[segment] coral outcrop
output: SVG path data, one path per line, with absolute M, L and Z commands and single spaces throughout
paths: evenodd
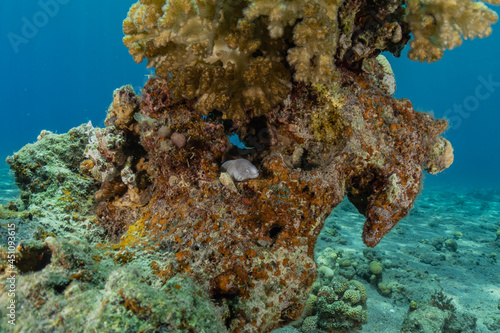
M 18 204 L 19 214 L 14 214 L 25 218 L 36 219 L 39 223 L 37 228 L 23 228 L 18 232 L 23 232 L 23 239 L 28 239 L 39 234 L 48 234 L 63 229 L 65 237 L 71 237 L 75 234 L 82 238 L 89 239 L 98 239 L 102 231 L 95 223 L 94 207 L 96 203 L 94 194 L 101 184 L 80 173 L 83 154 L 89 142 L 88 135 L 92 128 L 91 123 L 81 125 L 64 134 L 56 134 L 43 130 L 36 142 L 26 145 L 19 151 L 7 158 L 6 162 L 14 172 L 16 182 L 21 192 Z
M 440 158 L 434 149 L 447 122 L 433 119 L 429 114 L 415 112 L 409 101 L 394 99 L 369 86 L 370 74 L 355 75 L 340 69 L 339 85 L 329 86 L 295 83 L 287 101 L 268 115 L 239 126 L 223 121 L 216 112 L 204 118 L 193 108 L 193 102 L 172 100 L 168 83 L 160 78 L 150 78 L 139 98 L 126 86 L 115 91 L 105 130 L 86 126 L 86 149 L 81 151 L 82 164 L 74 172 L 88 174 L 101 188 L 95 192 L 98 226 L 105 230 L 107 239 L 122 240 L 116 246 L 100 248 L 104 255 L 118 258 L 123 265 L 133 265 L 143 253 L 153 252 L 158 256 L 141 264 L 162 285 L 179 274 L 196 282 L 212 299 L 218 315 L 230 331 L 253 332 L 270 330 L 298 318 L 309 295 L 309 287 L 316 278 L 313 252 L 316 239 L 328 214 L 346 195 L 367 218 L 363 235 L 366 244 L 373 247 L 408 212 L 420 188 L 422 172 L 430 160 Z M 258 178 L 237 182 L 230 188 L 219 181 L 223 161 L 236 158 L 242 153 L 261 171 Z M 228 131 L 236 131 L 251 149 L 238 149 L 229 145 Z M 352 316 L 362 323 L 363 314 L 355 304 Z M 357 300 L 350 292 L 342 298 L 349 302 Z M 184 138 L 181 145 L 173 133 Z M 91 280 L 96 275 L 81 272 Z M 25 168 L 21 165 L 14 170 L 21 173 Z
M 266 117 L 260 117 L 244 126 L 234 128 L 247 143 L 254 139 L 254 148 L 247 157 L 261 171 L 258 178 L 235 183 L 232 189 L 219 181 L 221 163 L 244 152 L 228 146 L 227 123 L 212 112 L 206 119 L 202 118 L 189 101 L 177 102 L 171 99 L 167 81 L 159 78 L 150 78 L 142 93 L 140 107 L 123 137 L 136 138 L 144 150 L 144 155 L 128 166 L 133 173 L 144 172 L 150 186 L 142 190 L 146 195 L 142 206 L 123 205 L 123 201 L 132 198 L 120 192 L 102 199 L 97 213 L 102 226 L 115 226 L 107 230 L 121 231 L 122 246 L 145 249 L 162 245 L 171 255 L 153 269 L 166 280 L 177 274 L 185 274 L 199 281 L 221 308 L 229 307 L 228 328 L 233 331 L 267 331 L 276 327 L 278 322 L 289 322 L 298 317 L 308 296 L 306 285 L 311 285 L 315 278 L 313 252 L 316 239 L 328 214 L 346 195 L 367 218 L 363 235 L 366 244 L 373 247 L 407 213 L 420 189 L 422 172 L 428 160 L 439 158 L 430 153 L 446 127 L 446 122 L 413 110 L 409 101 L 396 100 L 368 86 L 369 74 L 354 76 L 340 70 L 340 86 L 333 88 L 295 83 L 287 102 Z M 159 132 L 180 133 L 186 138 L 185 145 L 179 146 Z M 160 110 L 152 101 L 166 101 Z M 116 173 L 120 175 L 125 167 L 115 165 Z
M 332 268 L 322 264 L 321 273 L 328 283 L 310 297 L 310 289 L 316 277 L 314 254 L 316 240 L 330 211 L 346 197 L 366 219 L 362 235 L 365 245 L 375 247 L 397 222 L 408 214 L 422 186 L 423 171 L 435 174 L 450 166 L 454 158 L 451 144 L 441 136 L 448 122 L 414 110 L 410 101 L 391 97 L 397 87 L 389 62 L 379 54 L 386 50 L 398 56 L 412 33 L 422 27 L 410 2 L 407 12 L 400 1 L 385 0 L 376 4 L 359 0 L 226 1 L 142 0 L 132 6 L 124 23 L 125 43 L 137 63 L 145 59 L 158 75 L 149 79 L 138 96 L 129 85 L 115 90 L 104 128 L 83 125 L 64 136 L 42 133 L 39 145 L 48 151 L 28 148 L 7 159 L 23 191 L 24 205 L 31 209 L 44 204 L 62 214 L 79 213 L 73 216 L 52 215 L 55 220 L 18 247 L 15 253 L 23 259 L 17 263 L 23 290 L 28 290 L 19 304 L 36 310 L 46 319 L 39 330 L 66 330 L 70 325 L 96 331 L 129 328 L 133 331 L 170 329 L 181 332 L 203 332 L 209 327 L 219 332 L 268 332 L 299 318 L 307 302 L 304 329 L 318 327 L 330 330 L 359 328 L 366 318 L 366 289 L 354 279 L 355 270 L 348 259 L 339 264 L 343 275 L 338 277 Z M 34 230 L 45 213 L 36 208 L 27 215 Z M 372 268 L 371 283 L 382 283 L 382 266 Z M 229 136 L 237 134 L 246 149 L 230 144 Z M 92 302 L 85 312 L 71 311 L 83 302 Z M 474 35 L 488 34 L 489 25 L 480 25 Z M 483 10 L 469 15 L 483 15 L 488 23 L 492 18 Z M 85 327 L 80 324 L 86 315 L 92 320 Z M 5 273 L 6 262 L 0 261 L 0 273 Z M 55 169 L 46 168 L 46 160 L 56 165 Z M 381 285 L 381 289 L 390 292 L 390 286 Z M 58 305 L 65 311 L 50 311 Z M 9 300 L 2 296 L 0 305 Z

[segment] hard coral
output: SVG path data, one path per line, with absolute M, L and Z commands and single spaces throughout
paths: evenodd
M 223 112 L 223 117 L 235 120 L 242 120 L 267 114 L 271 109 L 284 100 L 290 91 L 292 73 L 295 80 L 310 83 L 333 83 L 339 76 L 336 63 L 338 57 L 354 68 L 363 58 L 373 57 L 386 49 L 398 55 L 408 38 L 408 33 L 397 23 L 403 12 L 402 7 L 388 0 L 380 5 L 377 10 L 364 8 L 361 1 L 349 1 L 341 11 L 343 0 L 243 1 L 231 2 L 214 0 L 210 1 L 177 0 L 171 1 L 150 1 L 142 0 L 132 6 L 123 24 L 124 42 L 137 63 L 147 59 L 149 67 L 155 67 L 156 75 L 167 80 L 173 98 L 195 99 L 195 109 L 205 115 L 215 109 Z
M 125 35 L 124 42 L 137 63 L 147 58 L 149 67 L 156 67 L 156 75 L 169 79 L 170 87 L 174 97 L 191 99 L 196 98 L 195 108 L 204 115 L 215 109 L 224 111 L 227 117 L 235 119 L 246 119 L 246 111 L 253 110 L 252 115 L 257 116 L 269 111 L 272 107 L 285 98 L 289 91 L 289 74 L 280 60 L 279 49 L 284 49 L 284 44 L 276 49 L 276 42 L 262 41 L 269 38 L 260 19 L 255 22 L 244 20 L 242 11 L 246 2 L 200 1 L 148 1 L 142 0 L 132 6 L 123 26 Z M 257 50 L 264 56 L 254 56 Z
M 441 59 L 445 49 L 452 49 L 462 44 L 462 39 L 472 39 L 477 37 L 481 38 L 489 36 L 492 32 L 491 25 L 497 22 L 498 16 L 495 12 L 490 9 L 482 2 L 475 2 L 468 0 L 407 0 L 407 11 L 405 19 L 408 23 L 414 38 L 410 43 L 411 50 L 408 53 L 408 57 L 413 60 L 433 62 Z M 499 5 L 500 1 L 496 0 L 486 0 L 488 4 Z
M 367 319 L 366 300 L 366 289 L 362 283 L 354 280 L 350 281 L 344 278 L 335 276 L 330 283 L 325 282 L 326 286 L 324 286 L 318 291 L 317 296 L 316 311 L 315 316 L 318 327 L 328 332 L 350 331 L 359 329 Z M 336 284 L 341 284 L 343 288 L 331 288 Z

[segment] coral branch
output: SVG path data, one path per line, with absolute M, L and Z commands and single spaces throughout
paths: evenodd
M 481 38 L 489 36 L 492 31 L 491 25 L 497 22 L 498 16 L 495 12 L 490 9 L 482 2 L 476 2 L 468 0 L 407 0 L 407 13 L 405 19 L 408 23 L 414 38 L 410 43 L 411 50 L 408 53 L 408 57 L 413 60 L 417 60 L 421 62 L 433 62 L 441 59 L 443 55 L 443 51 L 447 49 L 451 50 L 456 47 L 461 45 L 463 39 L 472 39 L 477 37 Z M 496 5 L 500 4 L 498 0 L 487 1 L 487 2 Z

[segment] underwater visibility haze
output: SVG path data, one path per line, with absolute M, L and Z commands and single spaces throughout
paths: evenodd
M 389 332 L 500 332 L 500 87 L 498 1 L 476 2 L 468 0 L 237 0 L 131 0 L 116 2 L 60 0 L 3 2 L 0 6 L 2 43 L 1 62 L 0 234 L 0 332 Z

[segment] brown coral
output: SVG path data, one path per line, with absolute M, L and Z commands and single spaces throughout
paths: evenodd
M 262 22 L 250 22 L 242 18 L 243 2 L 225 3 L 221 1 L 204 2 L 200 1 L 148 1 L 142 0 L 132 6 L 123 25 L 125 35 L 124 42 L 137 63 L 147 58 L 149 67 L 155 67 L 157 76 L 168 79 L 173 96 L 177 98 L 198 99 L 195 108 L 205 116 L 214 109 L 223 111 L 226 117 L 241 120 L 247 118 L 246 111 L 252 116 L 262 115 L 285 98 L 289 91 L 290 74 L 280 62 L 276 43 L 265 43 L 256 38 L 258 33 L 254 30 L 262 31 Z M 259 47 L 263 56 L 252 55 Z M 232 20 L 236 16 L 241 20 Z

